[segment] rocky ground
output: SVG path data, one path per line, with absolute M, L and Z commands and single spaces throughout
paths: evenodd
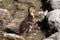
M 45 3 L 44 0 L 40 1 L 42 0 L 0 0 L 0 39 L 3 40 L 42 40 L 47 37 L 50 36 L 52 36 L 50 35 L 58 31 L 57 28 L 56 30 L 54 26 L 59 25 L 60 27 L 59 22 L 60 21 L 59 18 L 60 13 L 57 14 L 58 11 L 57 10 L 53 11 L 50 10 L 52 10 L 53 7 L 53 9 L 58 8 L 60 7 L 56 7 L 57 6 L 59 6 L 59 2 L 57 0 L 57 4 L 58 5 L 54 6 L 55 1 L 54 3 L 52 0 L 50 5 L 50 3 L 49 2 L 45 0 Z M 37 17 L 33 18 L 33 19 L 28 16 L 29 12 L 28 11 L 29 6 L 31 6 L 31 5 L 35 6 L 36 10 L 37 13 L 35 13 L 33 14 Z M 51 9 L 51 5 L 52 4 L 52 7 Z M 47 16 L 48 18 L 49 19 L 46 18 Z M 43 13 L 44 10 L 44 15 Z M 57 19 L 56 17 L 57 15 Z M 49 39 L 48 37 L 47 39 Z M 52 12 L 49 12 L 50 11 Z M 45 20 L 42 20 L 43 19 Z M 55 24 L 57 25 L 54 25 Z
M 41 31 L 39 30 L 39 32 L 35 33 L 32 32 L 32 33 L 31 32 L 28 34 L 28 36 L 26 36 L 26 34 L 24 33 L 22 35 L 18 35 L 18 34 L 12 34 L 10 33 L 10 30 L 13 30 L 14 31 L 14 33 L 16 32 L 16 33 L 19 33 L 20 30 L 19 30 L 21 24 L 27 16 L 28 14 L 28 8 L 30 6 L 30 4 L 33 4 L 36 7 L 36 10 L 41 11 L 40 7 L 42 6 L 42 4 L 40 0 L 0 0 L 0 8 L 1 10 L 0 10 L 0 30 L 3 35 L 1 36 L 2 38 L 0 38 L 1 39 L 3 38 L 3 40 L 40 40 L 45 37 L 44 36 Z M 6 32 L 6 30 L 8 28 L 10 29 L 9 31 Z M 25 25 L 24 23 L 22 25 Z M 7 32 L 9 32 L 8 34 Z M 4 9 L 2 10 L 2 9 Z M 28 18 L 27 18 L 28 19 Z M 2 32 L 3 31 L 3 32 Z M 3 37 L 2 37 L 3 36 Z

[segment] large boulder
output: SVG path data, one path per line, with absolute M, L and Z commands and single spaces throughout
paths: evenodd
M 54 27 L 58 29 L 58 32 L 55 33 L 50 36 L 49 38 L 45 39 L 43 40 L 47 40 L 47 39 L 49 40 L 53 40 L 57 39 L 55 40 L 60 40 L 60 9 L 56 9 L 51 11 L 47 14 L 48 20 L 48 24 L 49 22 L 50 28 L 52 28 L 53 29 Z M 53 31 L 54 30 L 52 30 L 52 31 Z M 59 36 L 58 37 L 58 35 L 59 35 Z M 53 38 L 53 39 L 52 39 L 52 38 Z
M 57 31 L 60 31 L 60 9 L 55 9 L 57 10 L 54 10 L 48 13 L 48 16 L 47 14 L 49 24 L 51 27 L 51 28 L 55 27 L 59 30 Z

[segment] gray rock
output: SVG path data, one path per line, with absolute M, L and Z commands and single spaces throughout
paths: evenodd
M 53 10 L 47 14 L 48 20 L 49 23 L 51 28 L 56 27 L 58 29 L 58 33 L 57 31 L 56 33 L 51 35 L 48 39 L 49 40 L 51 40 L 53 37 L 53 40 L 60 40 L 60 9 L 56 9 L 54 10 Z M 58 37 L 58 35 L 59 35 L 59 36 Z M 46 40 L 47 40 L 47 39 L 46 38 Z
M 2 1 L 4 0 L 0 0 L 0 2 Z
M 60 9 L 60 0 L 50 0 L 51 5 L 53 9 Z
M 54 26 L 58 29 L 59 32 L 60 30 L 59 31 L 60 27 L 60 9 L 57 9 L 52 11 L 47 14 L 48 20 L 49 23 L 51 27 L 55 27 Z

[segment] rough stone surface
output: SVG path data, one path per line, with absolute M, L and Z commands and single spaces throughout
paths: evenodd
M 60 9 L 60 0 L 50 0 L 51 5 L 53 9 Z
M 56 27 L 58 29 L 58 32 L 56 34 L 53 35 L 53 34 L 51 38 L 53 37 L 53 38 L 56 38 L 56 40 L 60 40 L 60 9 L 56 9 L 56 10 L 54 10 L 48 13 L 48 21 L 52 29 L 53 27 Z M 58 36 L 59 35 L 59 36 Z M 55 39 L 54 40 L 55 40 Z
M 48 16 L 48 21 L 50 25 L 54 26 L 59 29 L 60 29 L 60 9 L 55 9 L 57 10 L 54 10 L 50 12 L 49 12 L 47 16 Z
M 0 27 L 3 27 L 4 29 L 4 26 L 8 25 L 10 22 L 12 18 L 10 14 L 7 10 L 5 12 L 5 9 L 0 9 Z
M 48 22 L 51 28 L 56 27 L 58 30 L 58 32 L 54 34 L 53 34 L 48 38 L 43 40 L 48 40 L 46 39 L 51 40 L 53 37 L 53 40 L 60 40 L 60 9 L 56 9 L 51 11 L 47 14 L 48 20 Z M 58 35 L 59 35 L 59 36 L 58 37 Z

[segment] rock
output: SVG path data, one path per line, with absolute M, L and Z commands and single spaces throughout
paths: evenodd
M 41 33 L 39 33 L 36 35 L 31 35 L 27 37 L 25 36 L 20 35 L 22 36 L 20 36 L 15 34 L 7 33 L 3 33 L 4 37 L 5 40 L 10 40 L 8 39 L 13 40 L 42 40 L 40 39 L 44 36 L 41 35 L 43 34 L 39 35 Z M 41 37 L 39 37 L 40 35 Z
M 0 30 L 0 40 L 4 40 L 4 36 Z
M 8 12 L 8 10 L 6 9 L 0 9 L 0 11 Z
M 17 18 L 10 21 L 12 22 L 7 25 L 4 27 L 8 28 L 18 34 L 19 32 L 19 31 L 20 19 Z M 7 28 L 6 30 L 8 30 Z
M 0 0 L 1 3 L 3 0 Z
M 25 38 L 21 36 L 14 34 L 7 33 L 3 33 L 4 37 L 4 40 L 25 40 Z
M 55 40 L 55 39 L 60 40 L 60 35 L 59 34 L 60 34 L 60 9 L 56 9 L 49 12 L 47 15 L 48 18 L 48 22 L 51 29 L 52 29 L 52 32 L 54 32 L 52 35 L 54 35 L 54 37 L 52 37 L 53 39 Z M 54 33 L 56 33 L 55 35 Z M 54 39 L 54 38 L 56 38 Z M 54 31 L 55 31 L 55 32 Z M 56 33 L 57 32 L 57 33 Z M 59 35 L 59 36 L 58 36 Z M 51 38 L 50 38 L 51 39 Z
M 9 24 L 11 20 L 11 16 L 7 9 L 0 9 L 0 27 L 3 27 Z
M 53 9 L 60 9 L 60 0 L 50 0 L 51 5 Z
M 60 9 L 55 9 L 57 10 L 54 10 L 48 13 L 47 15 L 49 24 L 52 28 L 55 27 L 59 30 L 57 31 L 60 31 L 59 28 L 60 30 Z

